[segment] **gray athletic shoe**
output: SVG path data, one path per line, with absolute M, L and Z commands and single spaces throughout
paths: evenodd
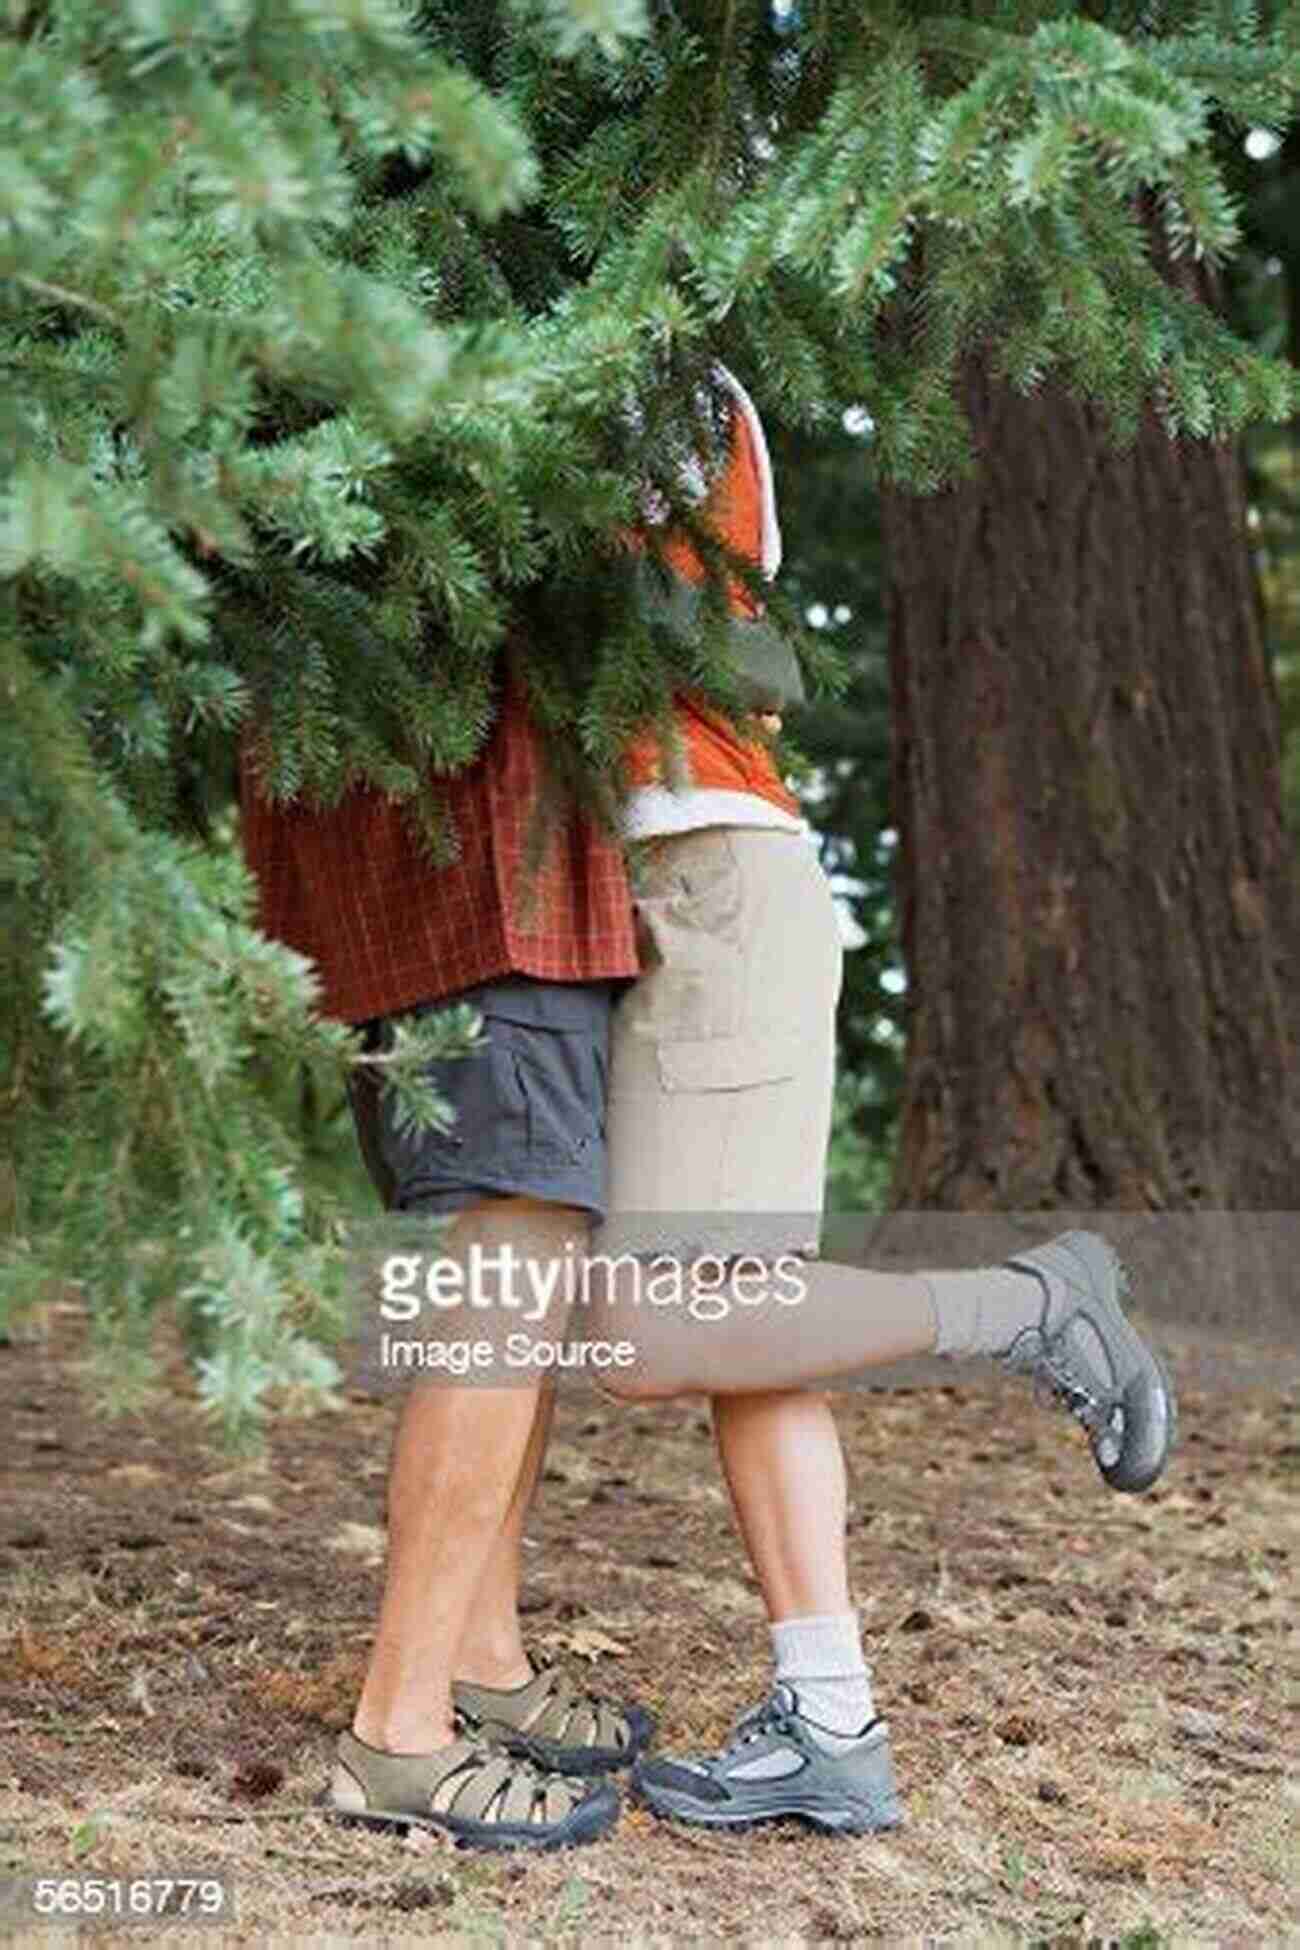
M 867 1724 L 853 1744 L 831 1754 L 817 1741 L 815 1724 L 802 1716 L 796 1692 L 783 1682 L 764 1703 L 740 1719 L 722 1751 L 696 1760 L 640 1759 L 632 1772 L 632 1790 L 655 1814 L 709 1827 L 743 1829 L 765 1820 L 796 1816 L 826 1831 L 859 1834 L 898 1826 L 903 1819 L 894 1781 L 887 1723 L 877 1717 Z
M 1129 1274 L 1107 1240 L 1094 1233 L 1076 1229 L 1005 1261 L 1006 1266 L 1038 1275 L 1046 1296 L 1040 1321 L 1020 1333 L 999 1360 L 1008 1371 L 1042 1379 L 1087 1430 L 1096 1464 L 1105 1480 L 1117 1491 L 1138 1492 L 1152 1486 L 1166 1465 L 1176 1433 L 1176 1400 L 1171 1380 L 1158 1355 L 1142 1340 L 1122 1311 L 1119 1296 L 1130 1294 Z

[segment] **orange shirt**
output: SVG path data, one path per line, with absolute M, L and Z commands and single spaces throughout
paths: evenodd
M 752 793 L 798 817 L 800 805 L 782 782 L 768 745 L 760 738 L 746 739 L 729 720 L 692 692 L 683 692 L 674 702 L 692 786 Z M 730 550 L 757 563 L 762 560 L 762 465 L 746 415 L 733 408 L 731 457 L 713 486 L 705 505 L 704 518 Z M 632 786 L 656 784 L 664 779 L 664 762 L 657 735 L 650 729 L 632 740 L 625 758 L 627 779 Z M 684 579 L 698 586 L 706 580 L 708 570 L 687 537 L 670 535 L 661 545 L 662 558 Z M 728 579 L 728 602 L 733 614 L 750 618 L 762 615 L 762 607 L 735 577 Z M 644 536 L 628 536 L 629 546 L 644 548 Z

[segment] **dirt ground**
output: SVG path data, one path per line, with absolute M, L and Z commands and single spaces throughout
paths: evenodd
M 466 1939 L 513 1942 L 962 1940 L 983 1943 L 1283 1942 L 1300 1940 L 1300 1752 L 1296 1657 L 1300 1387 L 1294 1353 L 1258 1357 L 1226 1387 L 1223 1363 L 1165 1333 L 1183 1395 L 1181 1450 L 1156 1492 L 1127 1500 L 1103 1489 L 1076 1427 L 1015 1384 L 947 1363 L 944 1384 L 876 1389 L 837 1398 L 853 1483 L 851 1558 L 881 1708 L 889 1715 L 908 1824 L 885 1837 L 832 1840 L 788 1824 L 732 1839 L 675 1828 L 628 1808 L 614 1836 L 588 1849 L 545 1857 L 469 1856 L 426 1836 L 400 1840 L 333 1829 L 310 1809 L 356 1687 L 378 1592 L 390 1405 L 351 1397 L 341 1411 L 277 1424 L 264 1462 L 235 1465 L 200 1421 L 180 1366 L 157 1407 L 112 1423 L 91 1414 L 75 1380 L 83 1323 L 66 1308 L 0 1355 L 0 1877 L 71 1869 L 122 1877 L 203 1864 L 234 1879 L 236 1923 L 199 1941 Z M 529 1527 L 525 1605 L 536 1652 L 567 1657 L 588 1683 L 646 1700 L 660 1715 L 663 1747 L 712 1747 L 764 1684 L 763 1612 L 734 1534 L 699 1404 L 618 1410 L 578 1387 L 562 1397 L 544 1490 Z

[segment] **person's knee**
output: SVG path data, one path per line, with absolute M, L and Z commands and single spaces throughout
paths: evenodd
M 621 1368 L 613 1367 L 601 1376 L 598 1386 L 600 1391 L 622 1403 L 657 1401 L 671 1399 L 690 1391 L 676 1382 L 663 1380 L 638 1367 Z

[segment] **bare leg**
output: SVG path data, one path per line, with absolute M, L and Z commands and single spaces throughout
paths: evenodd
M 554 1383 L 547 1379 L 538 1393 L 536 1413 L 510 1508 L 474 1595 L 468 1626 L 455 1661 L 455 1678 L 495 1688 L 514 1688 L 526 1684 L 533 1674 L 523 1643 L 518 1608 L 523 1530 L 532 1504 L 552 1424 L 555 1399 Z
M 770 1621 L 847 1612 L 851 1606 L 845 1552 L 847 1493 L 843 1454 L 830 1406 L 822 1393 L 774 1393 L 714 1396 L 712 1403 L 715 1436 L 741 1534 L 754 1566 Z
M 512 1519 L 521 1524 L 520 1483 L 538 1420 L 538 1383 L 498 1388 L 454 1385 L 417 1387 L 405 1403 L 396 1437 L 389 1481 L 389 1530 L 386 1580 L 377 1633 L 352 1730 L 361 1741 L 393 1753 L 425 1753 L 452 1741 L 451 1685 L 479 1590 Z M 449 1258 L 463 1254 L 474 1241 L 491 1252 L 509 1241 L 517 1254 L 561 1257 L 586 1215 L 529 1199 L 500 1199 L 457 1216 L 442 1249 Z M 547 1327 L 562 1338 L 563 1311 Z
M 871 1697 L 849 1586 L 846 1553 L 847 1487 L 843 1451 L 826 1395 L 790 1385 L 835 1372 L 851 1372 L 933 1349 L 936 1320 L 927 1289 L 920 1279 L 814 1262 L 800 1269 L 806 1290 L 797 1307 L 767 1299 L 761 1309 L 737 1305 L 724 1320 L 692 1321 L 678 1310 L 629 1305 L 626 1274 L 619 1279 L 623 1299 L 608 1314 L 638 1346 L 637 1368 L 609 1377 L 612 1392 L 646 1399 L 708 1388 L 719 1452 L 740 1532 L 757 1576 L 769 1622 L 830 1631 L 843 1680 L 798 1685 L 800 1697 L 812 1699 L 824 1723 L 836 1731 L 836 1716 L 843 1712 L 845 1735 L 869 1717 Z
M 936 1319 L 927 1284 L 917 1275 L 874 1272 L 820 1261 L 792 1262 L 784 1275 L 768 1274 L 765 1298 L 755 1304 L 754 1260 L 736 1290 L 747 1294 L 748 1302 L 736 1299 L 724 1319 L 691 1320 L 680 1307 L 631 1302 L 632 1277 L 626 1264 L 616 1267 L 611 1280 L 596 1275 L 589 1330 L 635 1343 L 636 1365 L 608 1373 L 608 1390 L 626 1399 L 657 1399 L 685 1393 L 752 1394 L 795 1389 L 930 1351 L 936 1347 Z M 727 1294 L 732 1288 L 711 1278 L 711 1291 Z M 612 1304 L 599 1296 L 612 1285 L 618 1297 Z

